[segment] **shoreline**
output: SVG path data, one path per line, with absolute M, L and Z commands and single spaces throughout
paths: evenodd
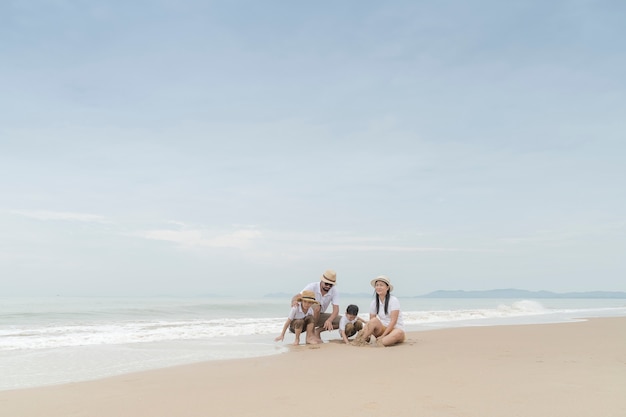
M 1 306 L 5 313 L 0 328 L 0 367 L 4 376 L 0 381 L 0 391 L 56 385 L 65 383 L 94 380 L 119 375 L 213 360 L 234 359 L 276 354 L 288 350 L 288 345 L 273 342 L 285 321 L 279 316 L 283 310 L 283 303 L 260 300 L 239 300 L 219 301 L 215 306 L 209 299 L 146 300 L 126 299 L 98 300 L 91 297 L 76 301 L 32 299 L 34 306 L 24 301 Z M 551 300 L 540 303 L 534 300 L 452 299 L 402 299 L 406 331 L 428 331 L 441 328 L 558 322 L 567 322 L 582 317 L 626 316 L 626 304 L 604 300 Z M 337 332 L 324 332 L 324 340 L 339 338 Z
M 262 412 L 277 416 L 290 415 L 311 404 L 306 395 L 318 396 L 334 414 L 417 416 L 454 416 L 499 417 L 517 415 L 528 417 L 562 416 L 575 417 L 626 415 L 626 400 L 622 394 L 626 382 L 626 317 L 610 317 L 563 323 L 467 327 L 408 332 L 405 344 L 387 348 L 345 346 L 335 341 L 319 345 L 305 345 L 292 348 L 285 354 L 197 363 L 115 376 L 102 379 L 58 385 L 0 391 L 0 406 L 6 414 L 15 417 L 37 417 L 137 415 L 190 417 L 212 415 L 251 416 Z

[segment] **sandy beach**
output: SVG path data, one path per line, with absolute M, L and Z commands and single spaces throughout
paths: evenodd
M 128 416 L 172 417 L 219 416 L 289 416 L 314 413 L 330 415 L 386 416 L 543 417 L 626 417 L 626 318 L 620 317 L 556 324 L 458 328 L 409 333 L 405 344 L 388 348 L 346 346 L 334 341 L 320 346 L 299 346 L 284 354 L 266 357 L 201 363 L 78 383 L 0 392 L 0 415 L 9 417 Z

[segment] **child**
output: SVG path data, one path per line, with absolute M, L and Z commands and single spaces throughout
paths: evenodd
M 313 338 L 314 332 L 314 313 L 312 306 L 320 303 L 316 300 L 314 291 L 303 291 L 299 297 L 297 305 L 292 307 L 288 317 L 283 327 L 281 335 L 275 338 L 275 341 L 282 341 L 288 327 L 291 333 L 295 333 L 295 339 L 293 345 L 299 345 L 300 341 L 300 336 L 303 331 L 307 332 L 307 335 L 311 335 L 311 338 L 307 337 L 306 343 L 312 344 L 316 344 L 319 342 Z
M 345 315 L 341 318 L 339 326 L 339 333 L 342 338 L 344 343 L 349 344 L 349 338 L 351 337 L 363 328 L 364 321 L 358 317 L 358 313 L 359 309 L 358 306 L 351 304 L 346 309 Z

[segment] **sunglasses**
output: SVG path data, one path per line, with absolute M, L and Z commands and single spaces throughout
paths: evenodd
M 324 282 L 324 284 L 323 282 L 324 286 L 328 286 L 331 287 L 335 285 L 333 284 L 329 284 L 331 283 Z

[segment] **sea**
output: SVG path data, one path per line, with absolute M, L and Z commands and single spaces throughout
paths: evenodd
M 290 308 L 288 298 L 262 298 L 240 299 L 235 298 L 127 297 L 82 297 L 0 298 L 0 391 L 97 379 L 134 372 L 206 361 L 265 356 L 285 353 L 294 336 L 288 333 L 283 342 L 275 342 L 274 338 L 279 335 Z M 626 316 L 626 299 L 568 299 L 406 298 L 399 297 L 406 330 L 417 332 L 443 328 L 568 322 L 590 318 Z M 350 303 L 360 306 L 360 316 L 367 320 L 371 297 L 342 297 L 342 309 Z M 337 330 L 321 334 L 324 340 L 340 339 Z

